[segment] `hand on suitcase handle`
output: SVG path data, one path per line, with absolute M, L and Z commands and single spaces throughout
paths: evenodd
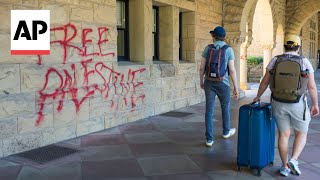
M 249 105 L 254 106 L 252 105 L 256 106 L 260 104 L 260 102 L 258 101 L 254 101 L 256 102 L 253 102 Z
M 253 101 L 254 102 L 259 102 L 259 104 L 261 100 L 260 97 L 258 97 L 258 96 L 254 98 Z

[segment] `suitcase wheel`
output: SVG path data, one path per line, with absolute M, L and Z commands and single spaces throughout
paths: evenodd
M 258 169 L 257 173 L 257 177 L 258 175 L 260 178 L 261 174 L 262 176 L 261 169 Z
M 237 168 L 239 173 L 241 171 L 241 167 L 239 166 Z
M 274 162 L 270 162 L 269 166 L 274 166 Z

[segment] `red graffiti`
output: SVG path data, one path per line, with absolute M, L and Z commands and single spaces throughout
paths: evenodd
M 247 58 L 247 56 L 245 55 L 241 55 L 240 58 L 240 60 L 246 60 Z
M 110 100 L 111 102 L 110 108 L 118 109 L 121 101 L 132 110 L 134 109 L 139 101 L 143 102 L 145 98 L 145 94 L 137 93 L 137 88 L 143 85 L 143 82 L 136 82 L 135 78 L 146 70 L 146 68 L 142 68 L 135 70 L 129 69 L 127 73 L 117 72 L 103 62 L 93 62 L 93 57 L 115 56 L 115 52 L 104 52 L 107 50 L 102 46 L 109 41 L 107 37 L 110 30 L 106 27 L 98 27 L 96 31 L 98 34 L 98 39 L 95 45 L 97 48 L 96 52 L 88 52 L 88 46 L 92 46 L 94 42 L 87 36 L 95 30 L 88 28 L 82 29 L 81 38 L 81 45 L 77 46 L 72 42 L 78 34 L 75 24 L 67 24 L 61 27 L 56 27 L 50 30 L 55 33 L 59 32 L 63 34 L 61 39 L 52 41 L 51 44 L 57 44 L 63 49 L 62 58 L 62 64 L 66 64 L 68 57 L 68 53 L 71 49 L 79 55 L 81 63 L 73 64 L 69 67 L 65 65 L 66 69 L 48 68 L 44 77 L 44 85 L 38 93 L 39 96 L 37 102 L 39 106 L 38 117 L 35 123 L 36 126 L 40 125 L 44 120 L 44 109 L 47 103 L 51 101 L 54 101 L 58 103 L 56 110 L 59 112 L 63 110 L 66 98 L 70 98 L 74 104 L 76 112 L 79 112 L 84 102 L 95 95 L 100 95 L 105 101 Z M 38 64 L 41 65 L 42 61 L 42 57 L 38 55 Z M 90 78 L 97 82 L 91 82 Z
M 49 100 L 54 100 L 58 101 L 57 111 L 61 111 L 63 108 L 65 99 L 68 94 L 71 98 L 78 113 L 80 108 L 84 101 L 91 97 L 97 93 L 101 94 L 102 98 L 106 100 L 112 100 L 111 108 L 118 108 L 119 101 L 114 101 L 109 95 L 111 90 L 114 90 L 113 95 L 119 95 L 124 96 L 122 100 L 127 107 L 129 101 L 132 109 L 136 106 L 137 101 L 143 101 L 145 97 L 144 93 L 143 95 L 136 96 L 136 90 L 138 87 L 143 85 L 143 82 L 135 82 L 136 75 L 143 72 L 147 69 L 145 68 L 141 68 L 137 70 L 133 70 L 129 69 L 126 75 L 118 72 L 105 65 L 102 61 L 95 64 L 94 69 L 89 69 L 88 65 L 93 64 L 92 59 L 82 61 L 81 65 L 83 66 L 83 83 L 81 88 L 77 88 L 76 73 L 75 63 L 71 65 L 71 72 L 65 69 L 61 70 L 58 70 L 54 68 L 49 68 L 45 76 L 45 82 L 43 88 L 39 92 L 39 97 L 38 101 L 39 107 L 38 118 L 35 125 L 39 125 L 44 119 L 43 110 L 44 110 L 45 102 Z M 48 83 L 51 77 L 58 77 L 59 82 L 52 92 L 49 90 Z M 103 84 L 100 86 L 94 83 L 89 85 L 89 80 L 90 76 L 95 76 L 99 79 L 103 81 Z M 80 89 L 87 93 L 83 97 L 79 97 L 79 91 Z M 115 78 L 113 82 L 111 82 L 111 78 Z M 120 84 L 119 88 L 116 84 Z M 125 76 L 127 76 L 125 83 Z
M 115 52 L 110 52 L 104 53 L 102 48 L 101 46 L 105 44 L 109 41 L 107 37 L 109 32 L 108 33 L 109 29 L 106 27 L 98 27 L 97 29 L 98 35 L 98 39 L 96 43 L 97 46 L 98 44 L 99 51 L 97 52 L 88 53 L 87 46 L 89 44 L 93 44 L 92 39 L 87 39 L 88 34 L 93 32 L 93 29 L 86 28 L 82 30 L 81 38 L 82 44 L 82 46 L 80 47 L 74 45 L 70 42 L 78 35 L 78 31 L 75 26 L 75 25 L 69 23 L 61 27 L 57 27 L 50 29 L 51 32 L 58 33 L 62 31 L 63 33 L 63 38 L 59 40 L 51 41 L 51 44 L 58 44 L 62 47 L 64 52 L 63 51 L 62 63 L 65 64 L 67 59 L 68 51 L 71 48 L 77 51 L 78 55 L 83 57 L 96 56 L 108 56 L 110 55 L 115 56 Z M 42 63 L 42 57 L 38 55 L 38 64 L 41 65 Z

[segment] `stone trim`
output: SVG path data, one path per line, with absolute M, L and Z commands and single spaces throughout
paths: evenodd
M 269 42 L 261 44 L 261 47 L 265 50 L 272 50 L 275 46 L 273 42 Z
M 226 40 L 230 46 L 239 46 L 243 43 L 245 42 L 246 38 L 242 36 L 228 36 L 230 37 L 226 37 Z

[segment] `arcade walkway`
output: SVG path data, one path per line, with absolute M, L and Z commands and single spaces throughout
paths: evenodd
M 311 122 L 306 148 L 300 157 L 300 167 L 303 174 L 299 177 L 291 175 L 286 178 L 279 176 L 278 171 L 281 162 L 276 148 L 275 166 L 264 168 L 261 178 L 254 176 L 252 170 L 244 169 L 239 174 L 236 170 L 236 158 L 237 136 L 227 140 L 220 138 L 222 130 L 219 104 L 218 101 L 215 119 L 215 143 L 212 148 L 205 148 L 204 143 L 204 116 L 205 108 L 204 103 L 176 110 L 183 113 L 170 113 L 152 117 L 99 132 L 56 144 L 60 146 L 72 147 L 81 151 L 68 156 L 42 164 L 35 163 L 12 156 L 0 159 L 0 180 L 44 180 L 48 179 L 57 180 L 98 180 L 102 179 L 123 180 L 205 180 L 213 179 L 217 180 L 221 179 L 225 180 L 232 179 L 242 180 L 263 179 L 295 179 L 314 180 L 320 178 L 320 116 Z M 255 89 L 246 92 L 247 96 L 238 101 L 232 100 L 231 105 L 231 112 L 232 126 L 237 128 L 238 108 L 242 105 L 251 101 L 256 93 Z M 317 71 L 316 76 L 318 87 L 320 83 L 320 71 Z M 264 95 L 264 100 L 268 100 L 268 95 Z M 171 117 L 173 116 L 185 116 L 183 117 Z

